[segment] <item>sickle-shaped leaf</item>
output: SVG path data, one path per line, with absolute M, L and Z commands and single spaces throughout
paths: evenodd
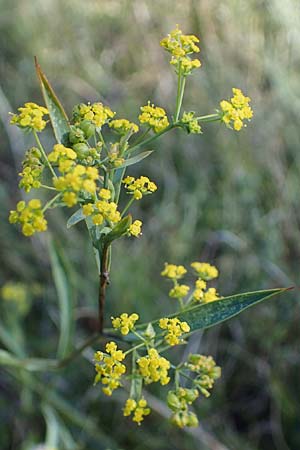
M 154 152 L 150 150 L 149 151 L 145 151 L 133 157 L 126 159 L 122 165 L 118 166 L 118 169 L 126 167 L 137 163 L 141 161 L 152 154 Z
M 56 139 L 58 143 L 63 143 L 66 139 L 66 135 L 69 133 L 70 129 L 68 118 L 62 106 L 49 82 L 42 70 L 36 58 L 35 59 L 35 63 L 37 75 L 40 82 L 42 92 L 46 106 L 49 112 L 50 119 Z
M 67 227 L 68 229 L 75 225 L 81 221 L 85 219 L 86 219 L 86 217 L 83 212 L 82 208 L 80 208 L 74 213 L 70 216 L 67 222 Z
M 168 316 L 171 318 L 176 317 L 181 321 L 186 321 L 190 327 L 190 333 L 216 325 L 237 315 L 246 309 L 259 303 L 271 297 L 286 291 L 290 288 L 277 288 L 279 289 L 262 290 L 248 293 L 244 293 L 222 298 L 220 300 L 204 304 L 194 306 L 184 311 Z M 152 322 L 154 330 L 158 333 L 162 331 L 159 327 L 159 321 Z M 127 335 L 128 341 L 135 341 L 136 337 L 132 334 Z M 140 331 L 145 331 L 147 324 L 136 327 Z

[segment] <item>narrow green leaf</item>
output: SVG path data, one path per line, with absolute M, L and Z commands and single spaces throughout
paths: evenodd
M 146 152 L 142 152 L 135 156 L 127 159 L 123 164 L 118 167 L 118 169 L 130 166 L 131 165 L 135 164 L 141 161 L 149 156 L 154 152 L 152 151 L 144 151 Z
M 17 358 L 11 353 L 5 350 L 0 350 L 0 366 L 12 367 L 14 368 L 25 369 L 29 371 L 47 371 L 56 369 L 58 366 L 58 361 L 54 360 L 50 360 L 41 358 Z
M 103 235 L 102 240 L 105 244 L 109 244 L 115 240 L 127 234 L 129 228 L 132 223 L 132 219 L 131 215 L 127 215 L 112 229 L 110 233 Z
M 46 106 L 49 112 L 50 119 L 56 139 L 58 143 L 63 143 L 66 139 L 66 135 L 69 133 L 70 129 L 68 118 L 62 106 L 49 82 L 42 70 L 36 58 L 35 59 L 35 63 L 37 75 L 40 82 L 42 92 Z
M 201 304 L 190 308 L 184 311 L 176 313 L 167 317 L 178 317 L 180 321 L 185 321 L 190 325 L 191 333 L 201 329 L 205 329 L 225 321 L 237 315 L 246 309 L 259 303 L 265 300 L 288 290 L 287 288 L 277 288 L 279 289 L 262 290 L 248 293 L 244 293 L 226 297 L 216 301 L 205 304 Z M 154 330 L 158 333 L 162 331 L 159 326 L 159 320 L 152 322 Z M 137 327 L 140 331 L 146 330 L 148 324 L 142 324 Z M 132 334 L 129 334 L 126 340 L 135 341 L 136 337 Z
M 82 208 L 80 208 L 71 216 L 69 218 L 67 222 L 67 227 L 68 229 L 75 225 L 81 221 L 85 219 L 86 219 L 86 217 L 83 213 L 83 212 Z
M 223 298 L 217 301 L 193 307 L 176 315 L 181 321 L 186 321 L 189 325 L 191 329 L 191 332 L 201 329 L 205 329 L 218 324 L 231 318 L 237 315 L 246 309 L 259 303 L 271 297 L 279 294 L 287 290 L 281 288 L 277 289 L 265 290 L 239 294 Z
M 73 312 L 74 308 L 72 291 L 70 279 L 70 274 L 66 267 L 66 265 L 62 256 L 61 252 L 51 239 L 49 242 L 49 249 L 50 259 L 54 281 L 57 290 L 60 314 L 60 333 L 57 354 L 57 356 L 61 358 L 67 355 L 71 347 L 73 332 Z

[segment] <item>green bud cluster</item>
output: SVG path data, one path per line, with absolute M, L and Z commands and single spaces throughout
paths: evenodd
M 198 398 L 199 394 L 197 389 L 188 389 L 181 387 L 175 390 L 169 391 L 167 398 L 167 403 L 169 407 L 173 412 L 173 413 L 170 419 L 172 423 L 181 428 L 186 426 L 190 427 L 194 427 L 198 426 L 198 420 L 196 414 L 189 410 L 189 406 Z

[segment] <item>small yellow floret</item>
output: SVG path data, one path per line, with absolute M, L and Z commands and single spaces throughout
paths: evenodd
M 175 266 L 177 265 L 165 263 L 165 267 L 163 271 L 161 273 L 162 276 L 173 279 L 179 279 L 183 277 L 186 274 L 187 270 L 181 265 Z
M 181 335 L 190 331 L 190 326 L 186 323 L 188 322 L 182 322 L 177 318 L 173 318 L 171 319 L 167 318 L 164 318 L 160 319 L 159 324 L 160 328 L 167 331 L 167 333 L 164 338 L 166 342 L 170 345 L 177 345 L 182 342 Z
M 134 313 L 129 316 L 128 315 L 127 313 L 122 313 L 119 317 L 113 318 L 112 316 L 112 322 L 113 328 L 117 329 L 121 330 L 120 331 L 123 335 L 127 335 L 134 327 L 136 322 L 139 318 L 138 314 Z

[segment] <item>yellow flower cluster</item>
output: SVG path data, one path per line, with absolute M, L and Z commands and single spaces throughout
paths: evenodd
M 187 270 L 181 265 L 175 266 L 177 265 L 165 263 L 165 267 L 163 271 L 161 273 L 162 276 L 175 280 L 176 279 L 177 280 L 181 278 L 186 274 Z
M 165 318 L 161 318 L 159 321 L 159 327 L 162 329 L 167 331 L 167 332 L 164 337 L 165 341 L 170 345 L 172 346 L 180 344 L 182 341 L 181 337 L 184 333 L 188 333 L 190 331 L 190 327 L 187 322 L 182 322 L 177 318 L 171 318 L 173 319 Z
M 100 382 L 105 386 L 101 389 L 106 395 L 110 396 L 114 390 L 118 388 L 121 384 L 120 380 L 122 375 L 126 372 L 126 366 L 120 362 L 126 358 L 124 352 L 118 349 L 115 342 L 112 341 L 106 344 L 106 354 L 100 351 L 96 352 L 94 356 L 95 362 L 95 369 L 97 373 L 95 379 L 94 384 Z
M 194 262 L 190 264 L 192 265 L 191 266 L 202 280 L 208 281 L 218 277 L 218 271 L 216 267 L 209 264 L 209 263 L 198 262 Z
M 21 283 L 11 282 L 7 282 L 2 286 L 0 290 L 3 300 L 10 303 L 14 305 L 19 313 L 24 314 L 28 311 L 30 304 L 28 301 L 28 289 L 25 284 Z
M 22 164 L 23 170 L 19 174 L 22 178 L 19 183 L 19 187 L 24 189 L 27 194 L 33 188 L 39 188 L 41 184 L 41 177 L 44 167 L 44 166 L 41 162 L 41 153 L 38 148 L 33 147 L 26 151 L 24 160 Z
M 241 130 L 244 125 L 243 120 L 250 120 L 253 116 L 253 111 L 249 105 L 250 100 L 251 101 L 250 97 L 245 97 L 240 89 L 234 88 L 233 87 L 232 91 L 234 95 L 229 101 L 223 100 L 220 103 L 220 105 L 222 112 L 221 120 L 229 127 L 233 126 L 234 130 L 238 131 Z
M 139 120 L 141 124 L 147 124 L 153 129 L 155 133 L 159 133 L 169 126 L 168 118 L 164 109 L 160 107 L 156 107 L 148 101 L 148 104 L 140 108 L 142 112 L 139 116 Z
M 75 115 L 73 112 L 73 114 L 77 125 L 81 120 L 87 120 L 94 124 L 97 127 L 101 127 L 111 119 L 114 117 L 115 113 L 107 106 L 105 106 L 100 102 L 92 104 L 80 104 L 76 109 Z
M 58 167 L 60 172 L 63 173 L 68 172 L 74 167 L 77 156 L 76 152 L 72 149 L 65 146 L 61 144 L 57 144 L 53 146 L 53 151 L 48 155 L 48 159 L 51 163 L 55 163 Z
M 130 225 L 129 230 L 129 234 L 133 236 L 137 237 L 142 234 L 141 229 L 142 225 L 142 221 L 138 220 L 136 220 Z
M 156 191 L 157 187 L 155 183 L 151 181 L 150 181 L 148 177 L 142 176 L 140 178 L 136 179 L 132 176 L 128 176 L 122 181 L 125 185 L 126 190 L 127 189 L 129 193 L 133 195 L 134 199 L 139 200 L 145 195 L 150 194 Z
M 77 203 L 79 199 L 79 195 L 80 191 L 85 191 L 93 195 L 96 191 L 96 181 L 99 177 L 98 170 L 94 167 L 87 167 L 78 164 L 73 167 L 63 176 L 53 179 L 53 183 L 55 188 L 59 191 L 63 192 L 63 200 L 65 204 L 69 207 L 73 207 Z
M 182 284 L 182 285 L 177 284 L 170 290 L 169 295 L 172 298 L 177 298 L 177 299 L 185 297 L 188 293 L 190 289 L 190 287 L 186 285 Z
M 110 121 L 109 126 L 109 127 L 113 129 L 122 135 L 126 134 L 130 131 L 132 131 L 132 133 L 136 133 L 140 130 L 139 129 L 138 125 L 125 119 L 117 119 Z
M 41 232 L 46 231 L 47 227 L 47 222 L 44 217 L 43 212 L 41 208 L 41 203 L 39 199 L 33 199 L 29 201 L 27 207 L 25 201 L 18 202 L 16 210 L 10 211 L 9 220 L 10 223 L 18 223 L 22 224 L 22 233 L 26 236 L 30 236 L 37 232 Z
M 99 197 L 102 198 L 94 203 L 89 203 L 83 206 L 83 214 L 86 216 L 92 216 L 92 220 L 95 225 L 100 225 L 106 220 L 113 224 L 118 223 L 121 219 L 121 215 L 117 208 L 118 205 L 114 202 L 109 201 L 111 197 L 111 192 L 107 189 L 102 188 L 99 192 Z
M 201 132 L 201 127 L 198 122 L 198 119 L 194 117 L 195 113 L 193 112 L 184 112 L 181 119 L 181 122 L 186 125 L 188 133 L 195 134 L 200 134 Z
M 188 389 L 180 387 L 175 391 L 169 391 L 167 399 L 167 403 L 169 407 L 173 412 L 171 418 L 171 422 L 177 426 L 181 428 L 186 426 L 190 427 L 194 427 L 198 426 L 198 421 L 197 417 L 193 412 L 189 411 L 189 406 L 198 398 L 199 394 L 197 389 Z
M 209 397 L 210 393 L 207 389 L 212 389 L 216 379 L 220 378 L 221 374 L 221 367 L 217 366 L 214 360 L 211 356 L 207 356 L 196 354 L 189 354 L 188 361 L 185 365 L 188 369 L 198 375 L 194 382 L 195 385 L 205 397 Z
M 192 59 L 188 56 L 189 54 L 201 52 L 197 44 L 199 40 L 196 36 L 192 35 L 184 35 L 177 25 L 176 27 L 168 36 L 161 40 L 160 45 L 172 55 L 170 63 L 175 66 L 176 71 L 178 74 L 181 73 L 185 76 L 191 73 L 192 70 L 201 66 L 201 63 L 199 59 Z
M 136 421 L 139 426 L 143 420 L 145 416 L 149 415 L 151 411 L 149 407 L 147 407 L 147 402 L 144 398 L 140 399 L 137 403 L 134 399 L 128 398 L 125 404 L 124 410 L 123 411 L 123 415 L 126 416 L 130 416 L 133 412 L 133 417 L 132 419 L 135 423 Z
M 146 384 L 149 384 L 153 382 L 159 382 L 163 385 L 169 384 L 170 378 L 168 375 L 168 371 L 170 367 L 170 362 L 165 358 L 160 356 L 156 349 L 152 348 L 148 350 L 148 355 L 140 358 L 137 361 L 139 368 L 140 373 L 144 379 Z
M 134 313 L 129 316 L 127 313 L 123 313 L 119 317 L 113 318 L 112 316 L 112 322 L 113 328 L 118 329 L 120 330 L 121 334 L 126 335 L 134 328 L 135 324 L 135 323 L 139 318 L 138 314 Z
M 12 124 L 14 124 L 22 128 L 32 129 L 36 131 L 41 132 L 45 127 L 47 123 L 43 118 L 44 116 L 49 114 L 47 109 L 32 102 L 28 102 L 22 107 L 18 108 L 19 114 L 14 114 L 10 122 Z

